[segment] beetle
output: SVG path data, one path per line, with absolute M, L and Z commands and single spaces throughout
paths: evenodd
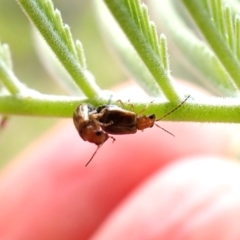
M 108 133 L 117 135 L 130 134 L 135 134 L 137 131 L 137 117 L 136 113 L 124 109 L 116 105 L 102 105 L 96 109 L 96 114 L 95 112 L 94 117 L 99 121 L 97 122 L 108 124 L 106 125 L 101 125 L 102 130 Z
M 85 141 L 92 142 L 90 143 L 95 143 L 97 146 L 97 148 L 90 159 L 85 166 L 87 166 L 91 161 L 101 146 L 110 138 L 114 141 L 116 139 L 109 135 L 101 129 L 99 122 L 95 119 L 91 113 L 92 112 L 94 112 L 94 107 L 89 104 L 80 104 L 76 109 L 73 115 L 73 120 L 75 127 L 77 130 L 81 138 Z M 101 125 L 107 126 L 108 124 L 101 123 Z
M 137 114 L 132 111 L 125 110 L 117 105 L 103 105 L 97 108 L 96 109 L 96 113 L 93 114 L 95 118 L 96 118 L 101 126 L 102 130 L 110 134 L 120 135 L 125 134 L 135 134 L 138 130 L 142 130 L 153 127 L 155 125 L 171 135 L 174 136 L 172 133 L 163 128 L 159 126 L 156 122 L 159 121 L 175 111 L 185 103 L 190 96 L 187 96 L 181 103 L 169 112 L 157 120 L 155 114 L 145 115 L 141 115 L 145 110 L 147 106 L 139 113 Z M 121 101 L 119 102 L 123 105 Z M 102 126 L 101 124 L 106 124 Z
M 90 159 L 87 163 L 86 166 L 88 165 L 96 154 L 100 147 L 110 138 L 115 141 L 114 137 L 107 135 L 110 134 L 120 135 L 127 134 L 135 134 L 138 130 L 142 130 L 153 127 L 155 125 L 171 135 L 174 136 L 172 133 L 163 128 L 156 124 L 156 121 L 159 121 L 175 111 L 185 103 L 190 96 L 188 96 L 177 106 L 169 112 L 157 120 L 155 114 L 145 115 L 141 115 L 145 110 L 147 106 L 138 114 L 132 111 L 125 110 L 117 105 L 101 105 L 95 109 L 92 105 L 84 103 L 79 105 L 74 112 L 73 117 L 74 124 L 81 138 L 85 141 L 89 142 L 94 143 L 98 146 Z

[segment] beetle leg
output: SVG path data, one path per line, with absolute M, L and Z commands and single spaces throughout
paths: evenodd
M 102 114 L 101 113 L 97 114 L 98 113 L 89 115 L 89 117 L 94 123 L 96 125 L 104 126 L 105 127 L 113 124 L 115 122 L 111 121 L 108 123 L 103 123 L 99 121 L 98 122 L 98 118 L 102 116 Z
M 102 115 L 100 112 L 99 114 L 95 114 L 89 115 L 89 117 L 94 123 L 99 125 L 102 126 L 106 127 L 111 125 L 115 122 L 111 121 L 107 123 L 103 123 L 99 121 L 98 122 L 98 118 L 102 116 Z
M 106 127 L 111 125 L 115 122 L 111 121 L 108 123 L 103 123 L 96 120 L 99 125 L 102 126 Z
M 149 106 L 150 105 L 152 104 L 154 100 L 153 100 L 147 104 L 147 105 L 136 115 L 141 116 Z
M 130 107 L 130 109 L 129 110 L 133 112 L 134 112 L 134 105 L 130 103 L 130 101 L 129 99 L 127 105 L 131 106 Z M 121 100 L 117 100 L 117 101 L 119 104 L 119 106 L 120 104 L 122 108 L 125 109 L 125 105 L 124 104 Z
M 120 99 L 116 101 L 118 102 L 116 103 L 120 103 L 118 104 L 121 105 L 122 108 L 125 108 L 124 104 Z
M 134 112 L 134 105 L 129 102 L 131 101 L 128 101 L 128 104 L 130 107 L 131 108 L 130 111 Z
M 113 137 L 111 136 L 108 137 L 112 139 L 112 143 L 113 143 L 117 140 Z
M 86 164 L 85 167 L 87 167 L 94 157 L 100 148 L 107 140 L 105 141 L 101 144 L 97 146 L 97 148 L 93 154 L 90 159 Z M 112 141 L 113 144 L 116 139 L 114 137 L 110 136 L 108 137 L 110 138 L 114 141 Z

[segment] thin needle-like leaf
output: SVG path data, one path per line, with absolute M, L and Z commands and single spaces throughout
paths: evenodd
M 80 48 L 76 49 L 77 48 L 72 38 L 72 36 L 68 26 L 63 24 L 61 16 L 59 11 L 54 9 L 52 2 L 49 0 L 40 1 L 42 0 L 18 0 L 19 3 L 28 17 L 29 17 L 35 26 L 40 32 L 59 59 L 63 65 L 72 77 L 75 82 L 88 98 L 93 98 L 100 95 L 100 90 L 98 86 L 88 78 L 88 75 L 85 70 L 85 66 L 82 66 L 82 62 L 79 57 Z M 83 59 L 84 53 L 82 51 L 81 56 L 82 61 Z
M 159 57 L 159 47 L 156 47 L 156 43 L 160 42 L 155 40 L 158 38 L 156 29 L 153 30 L 153 25 L 148 17 L 146 20 L 146 8 L 142 6 L 138 0 L 134 1 L 114 0 L 105 0 L 106 4 L 122 28 L 132 44 L 154 77 L 156 82 L 160 87 L 167 98 L 172 101 L 178 102 L 181 98 L 175 87 L 174 82 L 172 78 L 169 74 L 169 72 L 166 72 L 163 66 Z

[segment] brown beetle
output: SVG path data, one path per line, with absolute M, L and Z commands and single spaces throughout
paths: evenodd
M 109 136 L 107 132 L 102 131 L 99 123 L 93 116 L 90 112 L 94 112 L 94 108 L 91 105 L 87 104 L 80 104 L 76 109 L 73 115 L 73 121 L 76 128 L 80 136 L 84 141 L 88 141 L 89 142 L 94 143 L 98 146 L 97 148 L 90 159 L 87 163 L 86 166 L 89 164 L 99 149 L 108 139 L 108 138 L 112 138 L 113 142 L 116 140 L 111 136 Z M 109 125 L 107 124 L 101 123 L 101 125 L 105 125 L 103 126 Z
M 145 111 L 146 107 L 138 114 L 137 114 L 132 111 L 128 111 L 121 108 L 115 105 L 105 105 L 101 106 L 96 109 L 96 113 L 93 114 L 100 124 L 106 124 L 101 126 L 102 130 L 110 134 L 122 135 L 123 134 L 133 134 L 137 132 L 137 130 L 142 130 L 153 127 L 155 125 L 171 135 L 174 136 L 174 135 L 165 129 L 156 124 L 156 121 L 159 121 L 175 111 L 183 104 L 185 103 L 190 96 L 186 97 L 179 105 L 169 112 L 160 118 L 156 120 L 155 114 L 145 115 L 140 115 Z M 123 105 L 121 101 L 119 102 Z
M 156 121 L 159 121 L 178 109 L 181 105 L 185 103 L 190 96 L 189 96 L 172 110 L 160 118 L 156 120 L 155 114 L 147 115 L 141 115 L 145 110 L 147 106 L 138 114 L 137 114 L 132 111 L 125 110 L 119 106 L 113 105 L 103 105 L 95 109 L 89 104 L 80 104 L 76 109 L 73 115 L 74 124 L 80 136 L 84 141 L 88 141 L 94 143 L 98 146 L 94 153 L 86 165 L 87 166 L 91 161 L 101 146 L 106 142 L 108 138 L 112 138 L 113 142 L 116 140 L 113 137 L 108 135 L 109 134 L 121 135 L 126 134 L 133 134 L 137 132 L 137 130 L 143 130 L 147 128 L 153 127 L 155 125 L 171 135 L 174 136 L 174 135 L 165 129 L 156 124 Z
M 128 134 L 133 134 L 137 132 L 137 116 L 135 112 L 125 110 L 120 107 L 116 105 L 104 105 L 97 108 L 95 113 L 94 116 L 98 121 L 98 122 L 108 124 L 106 125 L 101 125 L 102 130 L 108 133 L 113 134 L 119 135 Z

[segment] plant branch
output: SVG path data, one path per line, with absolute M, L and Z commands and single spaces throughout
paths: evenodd
M 209 13 L 203 5 L 202 1 L 196 0 L 182 0 L 183 3 L 195 22 L 201 31 L 207 41 L 227 71 L 234 81 L 233 84 L 237 86 L 240 90 L 240 65 L 236 57 L 232 54 L 231 50 L 223 37 L 220 33 L 218 29 L 211 20 L 211 17 Z
M 98 22 L 100 27 L 102 31 L 109 43 L 108 46 L 113 51 L 116 53 L 116 56 L 121 62 L 128 71 L 134 79 L 144 90 L 149 96 L 156 97 L 160 97 L 163 95 L 162 91 L 159 86 L 156 82 L 152 75 L 131 44 L 128 40 L 116 21 L 111 14 L 104 3 L 98 0 L 95 0 L 95 9 L 99 18 Z
M 72 117 L 72 114 L 78 104 L 88 101 L 86 98 L 81 98 L 61 96 L 52 96 L 40 94 L 39 95 L 34 94 L 26 96 L 0 96 L 0 112 L 5 115 L 15 114 L 16 115 L 24 115 L 48 117 Z M 197 122 L 219 122 L 226 123 L 230 122 L 235 123 L 240 123 L 240 105 L 238 100 L 230 98 L 226 99 L 211 97 L 212 98 L 198 99 L 197 101 L 189 100 L 185 103 L 176 111 L 161 121 L 174 121 Z M 170 102 L 164 102 L 161 100 L 155 100 L 144 112 L 144 114 L 150 114 L 155 113 L 157 118 L 163 117 L 166 113 L 171 111 L 177 105 Z M 131 102 L 134 107 L 135 112 L 139 112 L 146 107 L 145 103 L 140 104 L 137 102 Z M 91 101 L 89 102 L 95 106 L 99 105 L 99 101 Z M 130 103 L 127 101 L 122 103 L 127 106 Z M 115 100 L 112 104 L 118 104 Z
M 77 105 L 84 100 L 75 97 L 63 96 L 58 96 L 39 94 L 34 93 L 25 96 L 19 95 L 15 96 L 5 95 L 6 96 L 0 95 L 0 113 L 7 115 L 23 115 L 33 116 L 56 117 L 71 117 Z
M 5 87 L 6 87 L 9 92 L 14 95 L 18 94 L 26 89 L 23 84 L 19 81 L 12 71 L 6 66 L 5 62 L 0 59 L 0 79 Z
M 62 24 L 59 12 L 53 9 L 50 0 L 46 0 L 42 1 L 38 0 L 19 0 L 27 14 L 45 38 L 48 43 L 52 48 L 68 71 L 82 89 L 86 96 L 85 98 L 80 98 L 65 96 L 44 95 L 29 89 L 25 89 L 12 72 L 11 67 L 7 66 L 8 58 L 6 54 L 0 60 L 0 77 L 3 81 L 4 85 L 12 95 L 0 95 L 0 113 L 4 115 L 25 115 L 51 117 L 71 117 L 74 110 L 78 104 L 85 102 L 92 104 L 96 107 L 109 101 L 109 97 L 106 93 L 104 97 L 88 75 L 86 68 L 86 64 L 82 46 L 80 42 L 74 43 L 71 36 L 69 28 Z M 167 46 L 165 36 L 157 37 L 155 25 L 149 21 L 146 8 L 139 4 L 139 0 L 133 0 L 130 7 L 130 0 L 105 0 L 106 4 L 112 12 L 134 46 L 140 56 L 165 94 L 169 101 L 165 101 L 161 98 L 157 98 L 149 105 L 145 102 L 131 102 L 136 113 L 140 112 L 148 106 L 143 114 L 155 114 L 157 119 L 162 117 L 176 107 L 176 102 L 180 99 L 180 95 L 176 90 L 169 73 L 169 62 L 167 56 Z M 166 121 L 229 122 L 240 123 L 240 108 L 239 99 L 227 98 L 223 98 L 213 98 L 189 99 L 179 109 L 162 120 Z M 195 20 L 211 45 L 214 51 L 223 51 L 218 57 L 225 65 L 230 75 L 235 77 L 240 76 L 240 69 L 239 72 L 230 74 L 233 69 L 238 68 L 238 64 L 225 41 L 226 41 L 209 20 L 209 14 L 199 2 L 194 0 L 190 1 L 182 0 L 194 16 Z M 227 9 L 228 23 L 233 33 L 233 28 L 229 9 Z M 225 63 L 224 57 L 230 58 L 235 65 L 231 67 Z M 219 42 L 226 44 L 220 50 Z M 124 106 L 129 107 L 129 102 L 123 101 Z M 230 45 L 234 48 L 233 39 L 230 39 Z M 117 104 L 117 100 L 113 100 L 110 104 Z M 217 47 L 214 49 L 212 39 Z M 219 37 L 218 42 L 216 37 Z M 143 17 L 141 20 L 141 13 Z
M 239 92 L 231 78 L 212 50 L 211 50 L 207 44 L 194 33 L 189 26 L 179 14 L 176 10 L 177 6 L 172 5 L 179 3 L 175 1 L 164 1 L 152 0 L 150 7 L 152 13 L 157 22 L 165 22 L 161 27 L 171 41 L 177 43 L 170 47 L 175 48 L 171 58 L 180 63 L 184 67 L 186 67 L 187 71 L 193 75 L 193 82 L 199 81 L 201 86 L 204 85 L 207 89 L 212 91 L 215 94 L 223 96 L 239 96 Z
M 95 83 L 89 76 L 85 70 L 85 66 L 80 65 L 84 62 L 83 57 L 83 53 L 78 52 L 82 50 L 80 45 L 81 44 L 77 43 L 77 48 L 74 43 L 68 26 L 67 25 L 63 25 L 59 11 L 53 9 L 52 2 L 49 0 L 42 1 L 40 0 L 17 0 L 23 9 L 26 14 L 45 39 L 54 52 L 57 56 L 60 61 L 72 77 L 75 82 L 88 98 L 94 98 L 100 94 L 100 89 Z
M 128 7 L 127 1 L 123 0 L 105 0 L 105 2 L 111 12 L 116 19 L 134 47 L 138 53 L 142 60 L 148 68 L 151 73 L 162 90 L 167 98 L 171 101 L 175 102 L 179 101 L 181 97 L 179 95 L 176 90 L 174 85 L 173 80 L 161 63 L 161 61 L 157 52 L 159 52 L 158 49 L 154 49 L 151 45 L 151 41 L 149 42 L 148 38 L 152 39 L 153 46 L 156 41 L 151 37 L 144 35 L 144 32 L 148 31 L 148 27 L 146 27 L 146 19 L 143 19 L 143 31 L 140 30 L 139 26 L 141 26 L 141 22 L 138 22 L 138 18 L 134 20 L 135 12 L 131 13 Z M 153 30 L 150 23 L 148 24 L 150 31 L 149 35 L 154 34 Z M 144 9 L 141 16 L 147 16 L 144 14 Z M 134 4 L 136 5 L 139 1 L 135 1 Z M 131 9 L 137 9 L 136 7 Z

